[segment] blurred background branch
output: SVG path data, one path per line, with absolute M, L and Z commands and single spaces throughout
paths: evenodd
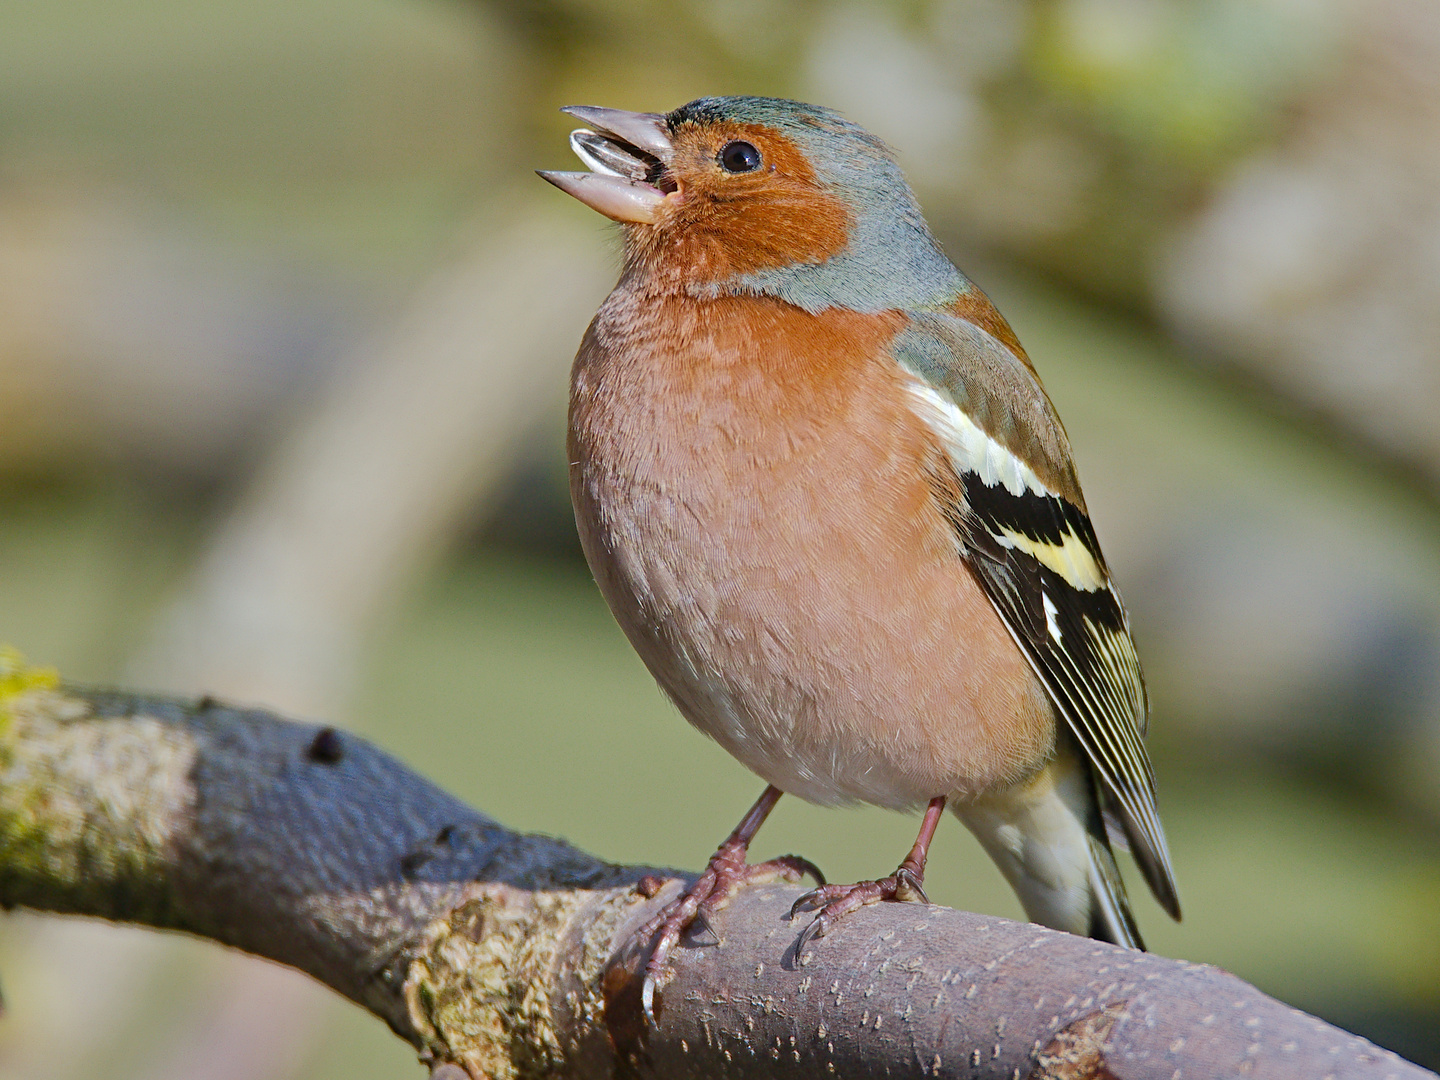
M 523 829 L 551 831 L 633 863 L 692 864 L 751 800 L 753 781 L 676 719 L 610 622 L 578 559 L 565 493 L 564 368 L 618 264 L 604 228 L 536 187 L 530 168 L 569 166 L 561 104 L 667 109 L 706 92 L 782 93 L 840 107 L 894 144 L 948 250 L 1010 316 L 1068 422 L 1094 516 L 1129 601 L 1156 705 L 1154 752 L 1188 915 L 1181 927 L 1140 911 L 1156 950 L 1231 969 L 1266 990 L 1433 1066 L 1440 1064 L 1440 426 L 1440 11 L 1428 0 L 642 0 L 190 0 L 14 0 L 0 7 L 0 637 L 84 680 L 209 690 L 360 728 L 465 797 L 483 791 Z M 0 1076 L 380 1077 L 415 1068 L 387 1037 L 287 972 L 131 932 L 17 914 L 0 923 L 10 1013 L 0 1023 Z M 901 818 L 782 805 L 765 841 L 812 857 L 836 878 L 874 876 L 876 853 L 908 844 Z M 1015 916 L 1009 894 L 965 837 L 941 834 L 932 874 L 937 901 Z

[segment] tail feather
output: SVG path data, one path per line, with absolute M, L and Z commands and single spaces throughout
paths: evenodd
M 1107 833 L 1111 842 L 1132 854 L 1157 902 L 1175 920 L 1181 920 L 1180 904 L 1162 832 L 1160 836 L 1161 845 L 1158 851 L 1153 849 L 1126 813 L 1114 795 L 1105 785 L 1096 783 L 1096 787 L 1103 809 Z
M 1137 949 L 1144 948 L 1108 838 L 1093 778 L 1083 758 L 1063 751 L 1032 780 L 982 800 L 955 803 L 955 812 L 978 838 L 1017 893 L 1029 919 L 1056 929 Z
M 1144 951 L 1145 946 L 1129 906 L 1128 899 L 1113 853 L 1105 837 L 1089 837 L 1090 861 L 1089 881 L 1093 905 L 1089 929 L 1086 936 Z

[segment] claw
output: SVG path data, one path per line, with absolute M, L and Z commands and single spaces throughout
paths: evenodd
M 695 944 L 706 944 L 717 947 L 720 943 L 720 937 L 704 908 L 700 908 L 695 912 L 691 924 L 687 930 L 687 934 L 691 942 Z M 697 940 L 699 933 L 703 933 L 709 936 L 711 940 L 703 943 Z
M 813 904 L 819 904 L 826 883 L 822 882 L 820 887 L 811 890 L 801 895 L 793 904 L 788 915 L 788 919 L 793 921 L 796 915 L 803 909 Z
M 811 861 L 801 856 L 791 854 L 779 858 L 777 862 L 783 861 L 793 864 L 796 869 L 800 871 L 802 876 L 807 875 L 813 879 L 819 887 L 824 887 L 827 883 L 827 879 L 821 870 Z
M 655 977 L 647 970 L 643 977 L 641 996 L 642 1009 L 648 1025 L 653 1030 L 659 1028 L 655 1016 L 654 1011 Z
M 894 899 L 904 902 L 917 902 L 926 904 L 930 903 L 920 878 L 907 868 L 901 867 L 894 876 L 895 882 Z
M 824 936 L 827 928 L 827 920 L 822 912 L 816 915 L 800 934 L 796 946 L 796 955 L 797 961 L 811 940 Z

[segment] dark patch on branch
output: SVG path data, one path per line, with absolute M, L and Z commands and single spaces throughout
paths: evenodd
M 326 726 L 317 731 L 307 751 L 307 757 L 312 761 L 324 764 L 337 764 L 343 757 L 343 747 L 340 735 L 334 728 Z

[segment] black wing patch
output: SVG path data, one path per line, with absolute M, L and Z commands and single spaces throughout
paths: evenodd
M 1161 905 L 1178 918 L 1178 903 L 1166 843 L 1156 809 L 1153 771 L 1142 740 L 1148 709 L 1143 677 L 1129 631 L 1127 615 L 1111 583 L 1089 518 L 1063 498 L 1026 489 L 1018 495 L 1001 483 L 987 484 L 974 472 L 958 473 L 965 505 L 956 505 L 952 497 L 941 498 L 946 515 L 965 549 L 968 562 L 988 596 L 1035 669 L 1108 790 L 1130 836 L 1138 863 Z

